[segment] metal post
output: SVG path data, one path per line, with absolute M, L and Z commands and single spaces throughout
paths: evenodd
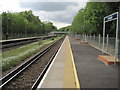
M 115 42 L 115 64 L 116 64 L 116 60 L 118 58 L 118 42 L 120 42 L 118 41 L 118 15 L 117 15 L 117 24 L 116 24 L 116 42 Z M 117 13 L 118 14 L 118 13 Z
M 83 34 L 83 41 L 85 41 L 85 34 Z
M 80 41 L 81 39 L 81 33 L 80 35 Z
M 107 33 L 107 37 L 106 48 L 106 52 L 108 52 L 108 47 L 109 39 L 109 35 Z
M 84 33 L 83 35 L 83 42 L 84 40 Z
M 76 40 L 77 38 L 77 33 L 75 38 Z
M 103 45 L 102 50 L 103 48 L 102 53 L 103 56 L 104 52 L 103 53 L 104 49 L 105 39 L 105 19 L 104 17 L 103 24 Z
M 88 33 L 86 36 L 86 42 L 88 42 Z
M 86 32 L 85 34 L 85 43 L 86 41 Z
M 100 44 L 101 40 L 100 41 L 101 37 L 99 33 L 99 41 L 98 48 L 100 48 Z
M 95 33 L 94 36 L 93 45 L 95 45 Z
M 78 39 L 80 39 L 80 33 L 78 36 Z
M 88 43 L 88 33 L 87 36 L 87 40 L 86 40 Z
M 86 33 L 85 35 L 84 33 L 84 43 L 85 41 Z
M 90 35 L 90 44 L 91 42 L 91 33 Z
M 94 46 L 94 34 L 92 37 L 93 41 L 92 43 Z

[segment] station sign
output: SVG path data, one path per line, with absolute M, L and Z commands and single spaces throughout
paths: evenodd
M 116 20 L 116 34 L 115 47 L 115 55 L 114 53 L 115 57 L 115 62 L 116 64 L 116 60 L 118 56 L 119 51 L 118 53 L 118 46 L 119 48 L 118 43 L 119 40 L 118 35 L 119 37 L 118 32 L 118 12 L 117 12 L 115 13 L 114 13 L 105 17 L 104 16 L 103 27 L 103 51 L 105 48 L 105 29 L 106 23 L 111 21 Z
M 104 19 L 105 21 L 106 22 L 114 20 L 116 20 L 118 16 L 118 13 L 114 13 L 110 15 L 105 17 Z

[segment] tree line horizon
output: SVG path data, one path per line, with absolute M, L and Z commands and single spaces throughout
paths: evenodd
M 18 38 L 25 37 L 31 37 L 36 36 L 45 35 L 52 31 L 57 30 L 57 27 L 53 25 L 53 23 L 49 21 L 42 22 L 39 18 L 39 17 L 34 15 L 32 11 L 33 10 L 28 10 L 30 11 L 24 11 L 15 13 L 14 11 L 14 13 L 7 11 L 9 12 L 4 12 L 1 14 L 2 18 L 2 39 Z
M 49 21 L 42 22 L 39 18 L 39 17 L 34 15 L 32 11 L 33 10 L 28 10 L 30 11 L 14 12 L 4 12 L 1 14 L 0 14 L 2 17 L 2 39 L 18 38 L 25 37 L 30 37 L 34 36 L 47 35 L 49 32 L 54 31 L 58 31 L 57 27 L 53 25 L 53 23 Z M 97 34 L 95 35 L 101 34 L 102 36 L 103 30 L 103 19 L 104 17 L 116 12 L 118 12 L 119 8 L 119 2 L 87 2 L 86 7 L 79 10 L 75 16 L 70 26 L 63 27 L 58 30 L 61 31 L 70 31 L 74 33 L 75 34 L 83 34 L 85 33 L 90 35 Z M 115 37 L 116 27 L 116 21 L 114 21 L 106 23 L 106 34 L 109 34 L 109 36 L 114 37 Z
M 87 2 L 86 7 L 79 10 L 73 20 L 71 25 L 66 27 L 61 28 L 60 30 L 64 31 L 68 30 L 66 31 L 70 31 L 74 33 L 75 34 L 85 34 L 85 33 L 89 35 L 93 35 L 94 34 L 96 35 L 101 34 L 102 36 L 103 32 L 103 19 L 104 17 L 109 15 L 111 14 L 119 11 L 119 5 L 120 3 L 118 2 Z M 106 23 L 106 30 L 105 34 L 109 34 L 110 37 L 115 37 L 116 35 L 116 21 L 114 21 Z

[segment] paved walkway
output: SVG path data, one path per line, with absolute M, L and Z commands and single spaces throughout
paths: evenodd
M 70 38 L 66 37 L 63 43 L 55 57 L 45 75 L 39 85 L 37 90 L 40 88 L 80 88 L 77 76 L 76 70 L 74 64 L 73 56 L 71 50 L 69 39 Z
M 89 45 L 85 44 L 81 44 L 80 45 L 79 40 L 75 40 L 74 38 L 70 37 L 70 40 L 72 49 L 75 62 L 75 63 L 77 70 L 78 77 L 81 87 L 82 88 L 118 88 L 118 68 L 114 66 L 107 66 L 102 62 L 99 60 L 98 59 L 98 55 L 101 55 L 101 51 L 98 50 L 94 48 Z M 119 90 L 117 89 L 104 89 L 107 90 Z M 89 89 L 91 90 L 93 89 Z

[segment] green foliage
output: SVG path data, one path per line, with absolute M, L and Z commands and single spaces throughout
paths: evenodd
M 72 23 L 72 31 L 73 29 L 75 33 L 82 33 L 84 29 L 84 16 L 83 18 L 84 14 L 84 9 L 81 9 L 78 13 L 74 18 L 74 19 Z
M 20 37 L 24 37 L 37 36 L 44 35 L 48 33 L 53 30 L 57 29 L 51 22 L 47 23 L 41 22 L 41 21 L 38 16 L 34 16 L 34 15 L 31 10 L 30 11 L 26 11 L 18 13 L 4 12 L 2 14 L 2 25 L 3 39 L 5 39 L 5 38 L 8 34 L 8 38 L 9 40 L 10 36 Z
M 52 22 L 46 21 L 45 23 L 44 21 L 45 33 L 48 33 L 52 31 L 56 31 L 57 29 L 58 28 L 54 26 Z
M 108 15 L 118 11 L 118 2 L 88 2 L 85 8 L 86 9 L 81 9 L 74 18 L 74 20 L 73 20 L 71 28 L 74 33 L 79 33 L 83 34 L 81 33 L 94 34 L 102 34 L 103 28 L 103 18 Z M 115 30 L 115 22 L 112 22 L 108 23 L 108 24 L 106 28 L 107 33 L 111 35 L 112 36 L 114 36 Z
M 60 31 L 71 31 L 71 26 L 65 26 L 67 27 L 63 27 L 58 30 Z
M 2 65 L 2 70 L 4 71 L 10 69 L 10 68 L 15 66 L 21 62 L 23 60 L 24 60 L 32 55 L 36 53 L 41 49 L 49 45 L 57 40 L 58 40 L 62 37 L 54 37 L 56 38 L 41 41 L 30 44 L 16 49 L 12 49 L 8 51 L 3 51 L 5 52 L 0 53 L 1 56 L 2 54 L 2 60 L 0 61 L 0 65 Z

